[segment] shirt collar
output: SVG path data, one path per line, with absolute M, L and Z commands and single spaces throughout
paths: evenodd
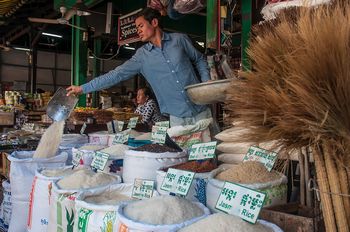
M 162 41 L 167 41 L 171 39 L 170 35 L 168 34 L 170 33 L 163 32 L 162 39 Z M 145 48 L 149 51 L 153 49 L 154 47 L 154 45 L 150 42 L 148 42 L 145 47 L 147 47 Z

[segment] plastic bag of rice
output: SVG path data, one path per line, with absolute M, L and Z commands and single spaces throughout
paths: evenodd
M 183 198 L 175 196 L 164 196 L 154 197 L 150 199 L 127 203 L 122 203 L 119 207 L 117 213 L 117 217 L 119 220 L 119 231 L 153 231 L 157 232 L 164 231 L 174 231 L 191 224 L 199 220 L 204 218 L 210 214 L 209 210 L 203 205 L 201 203 L 193 202 Z
M 247 153 L 248 149 L 251 148 L 249 147 L 255 144 L 253 143 L 243 143 L 227 142 L 223 142 L 219 144 L 218 144 L 216 149 L 222 152 L 227 153 L 240 154 Z
M 179 232 L 223 232 L 221 231 L 239 232 L 283 232 L 280 228 L 274 224 L 267 222 L 268 221 L 259 220 L 254 224 L 247 222 L 236 216 L 226 214 L 222 213 L 215 213 L 197 222 L 179 230 Z

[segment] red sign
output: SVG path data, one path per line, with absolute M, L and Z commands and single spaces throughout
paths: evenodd
M 140 41 L 140 39 L 137 33 L 137 29 L 135 23 L 136 15 L 139 11 L 143 10 L 141 9 L 134 11 L 126 15 L 119 17 L 118 22 L 118 45 L 122 45 L 134 42 Z

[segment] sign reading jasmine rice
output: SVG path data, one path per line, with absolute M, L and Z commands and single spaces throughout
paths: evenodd
M 248 150 L 248 151 L 243 160 L 243 162 L 248 161 L 258 161 L 264 164 L 266 168 L 270 171 L 271 171 L 273 167 L 276 160 L 277 160 L 277 155 L 279 155 L 275 152 L 269 151 L 256 146 L 251 146 Z
M 102 171 L 103 171 L 105 167 L 109 157 L 109 154 L 102 152 L 99 151 L 95 152 L 94 158 L 93 158 L 91 166 L 96 169 Z
M 261 192 L 250 189 L 231 182 L 225 182 L 218 199 L 215 208 L 224 212 L 241 217 L 243 219 L 252 223 L 255 223 L 262 207 L 263 207 L 264 202 L 266 194 Z
M 161 187 L 162 190 L 177 194 L 184 196 L 186 196 L 187 195 L 195 174 L 194 172 L 185 171 L 171 168 L 169 168 L 163 181 Z
M 152 197 L 154 188 L 154 181 L 151 180 L 135 179 L 133 188 L 132 193 L 132 197 L 138 199 L 142 200 L 143 199 L 147 199 Z

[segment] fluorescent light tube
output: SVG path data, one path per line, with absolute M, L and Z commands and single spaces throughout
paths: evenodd
M 60 35 L 49 33 L 43 32 L 42 35 L 44 35 L 58 38 L 62 38 L 62 35 Z

